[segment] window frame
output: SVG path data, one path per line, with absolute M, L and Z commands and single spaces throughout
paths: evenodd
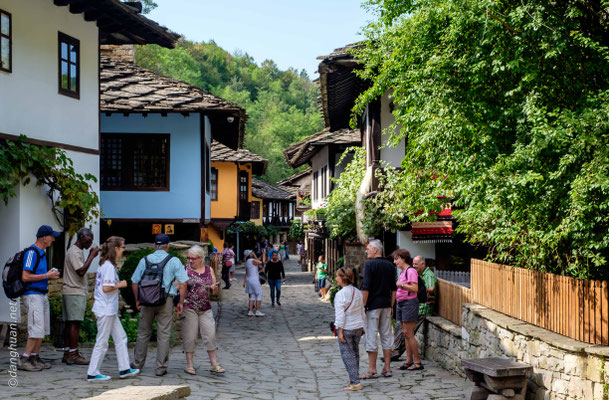
M 217 201 L 218 199 L 218 169 L 211 166 L 210 171 L 210 195 L 211 201 Z M 214 192 L 213 187 L 213 186 L 214 182 L 216 188 Z M 215 174 L 215 180 L 213 179 L 214 177 L 214 172 Z
M 312 184 L 313 188 L 313 191 L 312 196 L 314 201 L 318 200 L 318 195 L 319 189 L 317 185 L 318 185 L 318 180 L 319 172 L 317 171 L 316 170 L 313 174 Z
M 12 26 L 13 28 L 12 14 L 4 10 L 0 9 L 0 17 L 5 14 L 8 18 L 9 22 L 9 32 L 8 36 L 1 33 L 0 29 L 0 43 L 2 38 L 7 38 L 9 43 L 8 52 L 9 50 L 9 64 L 7 69 L 1 63 L 1 42 L 0 45 L 0 71 L 6 72 L 8 73 L 12 73 Z
M 81 68 L 80 55 L 80 40 L 58 31 L 58 93 L 76 99 L 80 99 L 80 72 Z M 61 51 L 62 43 L 68 44 L 68 59 L 64 61 L 68 62 L 68 89 L 62 88 L 62 76 L 61 69 L 63 60 Z M 71 80 L 70 77 L 71 64 L 76 66 L 76 90 L 74 91 L 69 89 Z M 72 63 L 69 58 L 70 49 L 70 45 L 75 46 L 77 55 L 76 63 Z
M 102 153 L 104 146 L 100 147 L 100 191 L 126 191 L 139 192 L 143 191 L 148 192 L 166 192 L 170 191 L 170 184 L 171 134 L 161 133 L 121 133 L 109 132 L 101 134 L 101 140 L 114 137 L 126 138 L 143 137 L 149 137 L 154 136 L 155 138 L 159 137 L 167 140 L 167 146 L 165 170 L 165 185 L 161 187 L 145 187 L 133 185 L 133 178 L 134 168 L 124 167 L 129 164 L 129 158 L 125 159 L 125 154 L 132 160 L 133 155 L 132 146 L 127 146 L 127 149 L 123 148 L 121 153 L 122 175 L 123 180 L 129 184 L 125 184 L 119 187 L 110 187 L 106 186 L 102 176 L 104 164 L 102 161 Z
M 205 181 L 205 193 L 209 195 L 211 194 L 211 172 L 210 163 L 211 165 L 210 158 L 210 147 L 206 140 L 205 142 L 205 155 L 204 153 L 205 160 L 204 164 L 205 168 L 205 174 L 207 175 Z M 217 171 L 216 173 L 216 201 L 217 199 Z
M 260 214 L 260 209 L 261 205 L 259 201 L 252 201 L 251 204 L 251 218 L 249 219 L 259 219 L 261 218 Z

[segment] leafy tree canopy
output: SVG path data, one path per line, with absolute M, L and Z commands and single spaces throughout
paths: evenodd
M 167 49 L 154 45 L 139 47 L 137 51 L 137 64 L 160 74 L 184 81 L 238 104 L 247 110 L 249 118 L 246 128 L 245 147 L 269 160 L 268 168 L 263 180 L 274 183 L 289 176 L 295 172 L 284 162 L 282 149 L 322 129 L 323 123 L 316 102 L 319 91 L 318 86 L 312 83 L 304 70 L 299 72 L 292 68 L 282 72 L 272 60 L 266 60 L 259 65 L 246 53 L 238 51 L 232 54 L 228 53 L 213 41 L 197 43 L 182 39 L 174 49 Z
M 458 228 L 473 243 L 489 246 L 491 259 L 499 262 L 583 277 L 606 277 L 609 248 L 609 34 L 607 2 L 586 0 L 557 1 L 537 0 L 508 1 L 488 0 L 368 0 L 366 6 L 376 13 L 377 19 L 366 28 L 367 45 L 356 54 L 366 62 L 361 76 L 371 80 L 373 86 L 359 98 L 353 113 L 360 114 L 368 102 L 389 91 L 394 105 L 393 144 L 405 138 L 407 149 L 396 191 L 403 194 L 394 200 L 413 219 L 430 218 L 437 209 L 437 195 L 453 197 Z M 423 214 L 416 216 L 409 210 L 424 210 Z

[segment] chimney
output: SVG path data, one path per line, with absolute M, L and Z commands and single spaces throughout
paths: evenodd
M 133 64 L 135 64 L 136 48 L 134 44 L 126 44 L 122 45 L 100 45 L 100 51 L 102 56 L 106 56 L 118 61 Z

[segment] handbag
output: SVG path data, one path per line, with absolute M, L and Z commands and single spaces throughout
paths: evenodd
M 333 333 L 333 334 L 336 338 L 338 335 L 338 330 L 335 325 L 334 322 L 330 322 L 330 328 Z M 352 297 L 351 301 L 345 309 L 345 314 L 350 307 L 352 303 L 353 302 L 355 289 L 353 287 L 352 289 Z
M 227 267 L 227 268 L 232 266 L 233 265 L 232 261 L 228 260 L 224 262 L 224 266 Z
M 260 271 L 259 274 L 259 279 L 261 284 L 265 284 L 266 283 L 268 279 L 266 273 L 264 271 Z

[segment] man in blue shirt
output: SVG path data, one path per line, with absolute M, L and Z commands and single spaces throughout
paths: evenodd
M 157 320 L 157 339 L 156 376 L 162 376 L 166 374 L 170 348 L 169 343 L 173 317 L 174 297 L 179 296 L 179 301 L 176 307 L 177 315 L 181 314 L 186 293 L 186 283 L 189 279 L 184 267 L 178 258 L 174 257 L 167 262 L 163 270 L 163 287 L 168 296 L 165 304 L 157 306 L 140 306 L 138 296 L 138 284 L 141 280 L 146 268 L 145 256 L 140 261 L 131 278 L 133 291 L 136 301 L 136 306 L 140 313 L 140 318 L 132 368 L 141 370 L 145 363 L 153 322 Z M 170 237 L 164 234 L 160 234 L 155 237 L 155 252 L 147 257 L 150 263 L 160 263 L 168 256 Z M 179 282 L 179 295 L 174 284 L 176 280 Z
M 59 278 L 59 271 L 54 268 L 47 272 L 46 250 L 60 234 L 47 225 L 43 225 L 38 229 L 36 242 L 24 253 L 22 279 L 26 285 L 27 289 L 23 296 L 23 301 L 27 310 L 28 338 L 24 352 L 19 361 L 19 368 L 28 371 L 39 371 L 46 368 L 50 368 L 52 364 L 41 361 L 39 353 L 42 342 L 45 336 L 50 334 L 50 314 L 49 303 L 47 295 L 49 279 L 55 280 Z

